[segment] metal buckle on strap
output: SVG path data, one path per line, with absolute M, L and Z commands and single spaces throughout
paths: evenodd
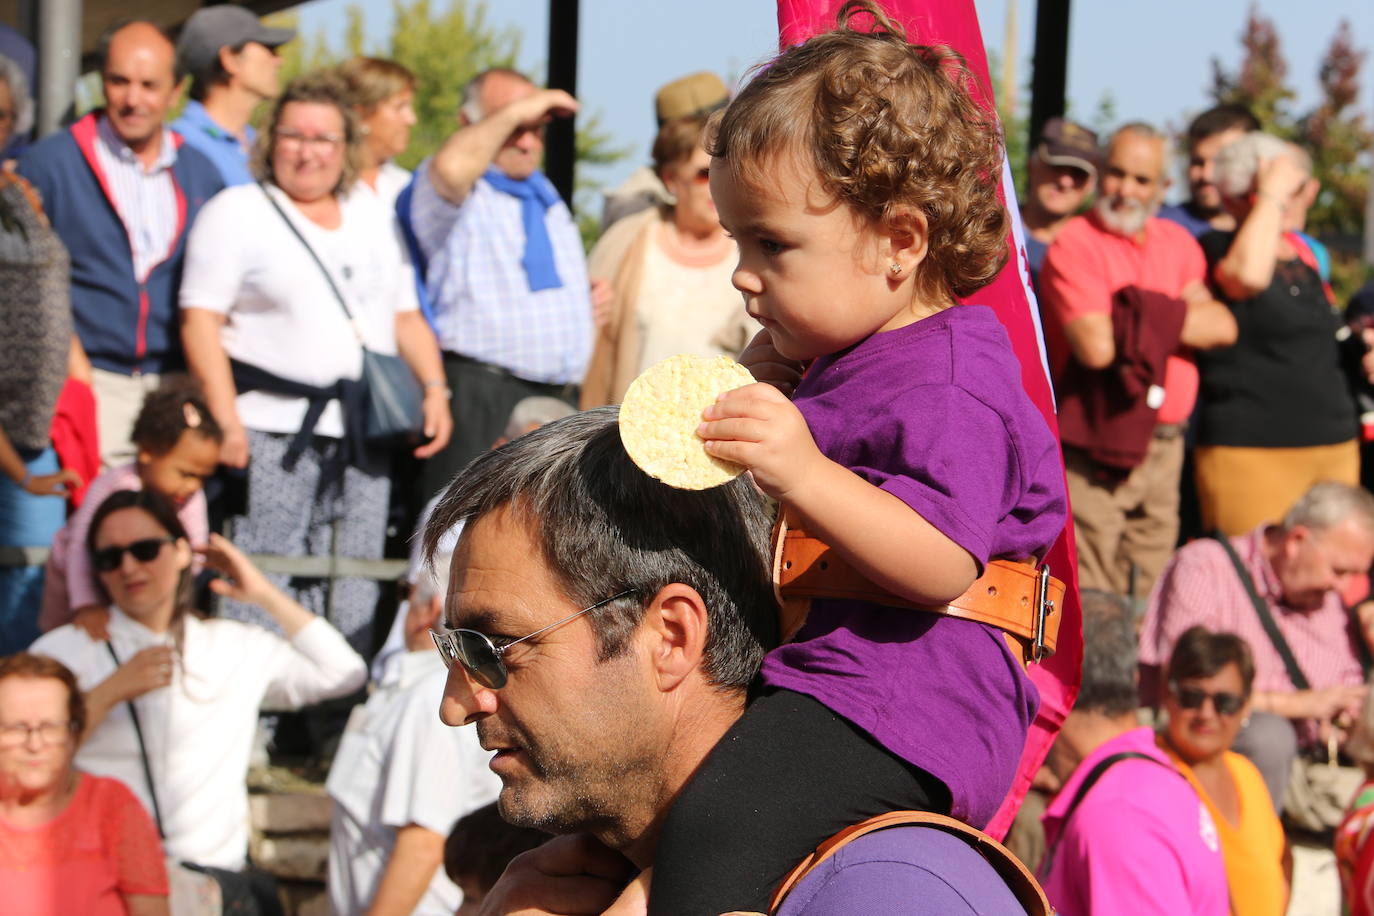
M 1049 597 L 1050 573 L 1049 563 L 1045 563 L 1039 568 L 1036 592 L 1036 603 L 1033 634 L 1030 646 L 1030 661 L 1037 663 L 1052 654 L 1053 650 L 1045 643 L 1047 617 L 1055 611 L 1055 602 Z

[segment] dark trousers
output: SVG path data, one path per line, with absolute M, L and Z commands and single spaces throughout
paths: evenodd
M 474 458 L 489 449 L 505 431 L 512 410 L 519 401 L 530 396 L 554 396 L 576 406 L 576 390 L 574 386 L 545 384 L 522 379 L 498 367 L 478 362 L 447 351 L 442 354 L 446 380 L 453 393 L 450 404 L 454 427 L 451 439 L 445 449 L 425 461 L 420 474 L 415 504 L 417 513 L 434 495 L 444 489 L 460 470 Z
M 673 805 L 656 851 L 649 916 L 713 916 L 734 910 L 767 912 L 770 895 L 783 876 L 823 841 L 845 827 L 890 810 L 919 810 L 949 813 L 949 790 L 937 778 L 895 757 L 854 726 L 809 696 L 779 689 L 757 698 L 714 748 Z

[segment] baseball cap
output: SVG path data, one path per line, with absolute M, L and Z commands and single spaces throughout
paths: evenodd
M 1036 152 L 1039 159 L 1051 165 L 1068 166 L 1081 169 L 1093 176 L 1097 175 L 1100 152 L 1097 134 L 1079 124 L 1056 116 L 1045 123 Z
M 177 41 L 177 56 L 181 71 L 193 74 L 206 72 L 223 47 L 236 47 L 249 42 L 255 42 L 274 49 L 296 37 L 295 29 L 266 27 L 248 10 L 236 5 L 225 4 L 200 9 L 189 18 L 183 27 Z
M 655 97 L 655 108 L 659 125 L 678 118 L 704 115 L 724 106 L 729 100 L 728 89 L 719 77 L 707 70 L 688 75 L 668 83 L 660 88 Z

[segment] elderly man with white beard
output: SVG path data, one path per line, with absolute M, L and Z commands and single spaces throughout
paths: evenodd
M 1233 344 L 1238 333 L 1232 313 L 1212 296 L 1205 283 L 1206 263 L 1199 245 L 1184 228 L 1156 216 L 1169 183 L 1169 141 L 1161 132 L 1142 122 L 1121 126 L 1110 138 L 1097 201 L 1090 212 L 1067 223 L 1047 253 L 1039 282 L 1052 373 L 1060 400 L 1066 467 L 1078 545 L 1081 587 L 1145 596 L 1176 543 L 1184 428 L 1196 398 L 1199 383 L 1192 352 Z

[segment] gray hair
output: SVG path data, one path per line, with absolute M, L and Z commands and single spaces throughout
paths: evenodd
M 1253 189 L 1261 163 L 1283 156 L 1289 157 L 1302 164 L 1301 158 L 1295 155 L 1293 145 L 1270 134 L 1254 131 L 1228 144 L 1217 153 L 1213 163 L 1214 181 L 1219 191 L 1224 197 L 1233 198 L 1243 197 Z
M 1321 481 L 1310 487 L 1287 512 L 1282 521 L 1283 530 L 1289 530 L 1301 526 L 1316 532 L 1322 532 L 1349 519 L 1354 519 L 1368 532 L 1374 536 L 1374 496 L 1361 487 L 1334 481 Z
M 534 85 L 533 81 L 523 73 L 508 67 L 494 67 L 480 72 L 467 82 L 463 88 L 460 111 L 469 124 L 474 124 L 482 120 L 489 113 L 484 111 L 480 97 L 481 88 L 488 77 L 494 74 L 505 75 Z
M 413 581 L 412 592 L 412 602 L 425 602 L 434 597 L 444 598 L 447 590 L 452 558 L 452 549 L 436 551 L 423 565 Z
M 523 399 L 517 403 L 511 412 L 504 434 L 507 439 L 514 439 L 524 434 L 533 427 L 539 427 L 551 422 L 562 419 L 576 412 L 575 408 L 560 399 L 546 396 L 532 396 Z
M 1171 175 L 1175 156 L 1174 143 L 1171 136 L 1146 122 L 1140 121 L 1130 121 L 1119 126 L 1111 135 L 1105 147 L 1109 151 L 1119 138 L 1128 133 L 1136 135 L 1146 139 L 1160 141 L 1162 152 L 1160 179 L 1162 184 Z
M 17 62 L 5 55 L 0 55 L 0 81 L 8 85 L 13 99 L 13 115 L 11 127 L 11 137 L 27 135 L 32 128 L 34 121 L 34 103 L 29 90 L 27 77 Z
M 535 530 L 544 560 L 570 601 L 587 607 L 622 591 L 632 592 L 594 615 L 601 661 L 623 653 L 643 617 L 644 603 L 672 582 L 691 586 L 701 595 L 708 612 L 708 629 L 701 672 L 716 687 L 742 690 L 758 672 L 765 650 L 777 644 L 777 609 L 771 585 L 770 542 L 771 515 L 762 496 L 745 475 L 712 490 L 677 490 L 650 477 L 633 464 L 620 441 L 617 407 L 602 407 L 560 419 L 479 456 L 451 483 L 434 510 L 424 532 L 425 552 L 431 554 L 445 533 L 461 521 L 471 522 L 507 506 Z
M 1090 711 L 1113 717 L 1124 715 L 1135 710 L 1139 704 L 1137 681 L 1137 643 L 1132 606 L 1124 597 L 1103 591 L 1083 589 L 1080 596 L 1082 613 L 1083 655 L 1081 687 L 1074 707 L 1075 711 Z

